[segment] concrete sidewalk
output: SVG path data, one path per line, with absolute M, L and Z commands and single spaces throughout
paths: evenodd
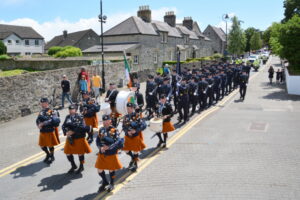
M 286 95 L 285 85 L 268 85 L 268 68 L 266 67 L 250 81 L 245 101 L 241 102 L 238 94 L 223 106 L 219 106 L 219 110 L 190 128 L 188 132 L 181 137 L 167 150 L 154 157 L 149 165 L 137 174 L 134 178 L 123 185 L 119 185 L 110 199 L 116 200 L 141 199 L 214 199 L 218 200 L 223 199 L 259 199 L 263 200 L 272 199 L 300 199 L 300 136 L 299 132 L 300 126 L 300 97 Z M 280 63 L 278 57 L 272 57 L 270 63 L 278 68 Z

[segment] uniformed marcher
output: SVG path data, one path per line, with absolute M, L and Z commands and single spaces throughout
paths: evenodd
M 239 86 L 240 84 L 240 97 L 243 101 L 245 98 L 247 87 L 249 76 L 248 76 L 246 71 L 243 71 L 241 76 L 240 77 L 239 81 L 240 80 Z
M 102 184 L 99 188 L 98 192 L 101 192 L 105 190 L 110 191 L 114 189 L 115 171 L 121 169 L 122 165 L 118 157 L 118 151 L 123 147 L 124 141 L 123 139 L 119 137 L 119 133 L 116 127 L 111 125 L 111 119 L 109 115 L 103 115 L 102 117 L 103 123 L 103 127 L 100 128 L 96 142 L 97 146 L 99 149 L 97 160 L 95 164 L 95 168 L 97 168 L 99 176 L 102 178 Z M 110 182 L 106 178 L 105 170 L 109 170 Z
M 199 106 L 200 104 L 199 112 L 205 109 L 206 109 L 207 105 L 207 96 L 208 84 L 206 80 L 205 81 L 205 76 L 201 76 L 201 80 L 198 83 L 198 91 L 199 97 L 198 95 Z
M 131 88 L 130 89 L 133 93 L 134 91 L 134 97 L 136 101 L 135 104 L 136 104 L 135 107 L 135 112 L 140 115 L 141 119 L 143 117 L 142 115 L 144 104 L 144 100 L 143 95 L 139 92 L 138 87 L 139 87 L 138 84 L 134 83 L 133 83 Z
M 213 85 L 214 93 L 214 98 L 216 104 L 219 100 L 220 98 L 221 80 L 221 77 L 220 79 L 219 73 L 217 70 L 216 73 L 213 78 L 214 80 L 214 87 Z
M 178 81 L 182 78 L 177 74 L 177 71 L 176 70 L 172 70 L 171 82 L 172 90 L 173 100 L 175 109 L 174 113 L 178 112 L 177 111 L 178 103 L 178 97 L 176 93 L 178 85 Z
M 143 133 L 142 132 L 147 126 L 143 119 L 140 116 L 140 114 L 135 112 L 135 105 L 132 103 L 127 103 L 127 109 L 128 115 L 127 113 L 124 117 L 123 125 L 123 129 L 125 133 L 125 140 L 123 149 L 131 158 L 131 160 L 128 168 L 133 172 L 137 170 L 138 166 L 138 160 L 139 152 L 146 148 L 144 141 Z
M 159 86 L 162 84 L 163 84 L 163 79 L 160 73 L 156 73 L 156 75 L 154 79 L 154 80 L 158 87 Z
M 157 117 L 161 117 L 163 120 L 163 126 L 162 133 L 157 133 L 155 134 L 157 135 L 159 139 L 159 144 L 158 142 L 157 147 L 160 147 L 162 144 L 164 149 L 165 147 L 166 149 L 167 145 L 168 132 L 174 131 L 175 129 L 171 121 L 171 117 L 173 116 L 173 110 L 171 105 L 167 100 L 165 95 L 161 95 L 163 96 L 160 96 L 159 105 L 158 103 L 156 114 Z M 163 138 L 162 139 L 162 135 L 160 134 L 163 134 Z
M 197 78 L 194 76 L 193 76 L 190 81 L 189 86 L 189 101 L 191 108 L 192 106 L 191 116 L 195 113 L 198 102 L 198 87 Z
M 170 101 L 172 96 L 172 87 L 170 83 L 169 82 L 170 79 L 168 77 L 164 77 L 163 82 L 163 84 L 159 86 L 157 90 L 158 96 L 160 96 L 164 94 L 166 97 L 168 101 Z
M 117 112 L 116 107 L 116 100 L 118 93 L 118 89 L 117 91 L 115 83 L 110 83 L 109 90 L 108 90 L 106 95 L 105 102 L 111 103 L 110 104 L 111 112 L 110 116 L 111 116 L 112 125 L 115 126 L 117 126 L 118 117 L 120 117 L 120 114 Z
M 189 119 L 189 88 L 187 82 L 186 84 L 187 79 L 185 78 L 183 78 L 178 88 L 178 107 L 177 109 L 179 113 L 179 118 L 178 120 L 180 124 L 183 119 L 185 124 Z
M 148 114 L 147 118 L 149 119 L 152 118 L 153 113 L 155 110 L 156 105 L 158 101 L 157 96 L 157 90 L 158 86 L 157 85 L 154 81 L 154 78 L 151 74 L 150 76 L 149 74 L 148 79 L 146 86 L 146 92 L 145 90 L 146 96 L 146 109 L 148 110 Z
M 227 73 L 227 77 L 226 90 L 226 94 L 228 94 L 232 91 L 232 87 L 233 73 L 231 68 L 228 69 L 226 75 Z
M 100 106 L 96 101 L 95 99 L 89 97 L 89 95 L 87 92 L 83 92 L 83 101 L 80 106 L 80 111 L 84 117 L 85 125 L 90 126 L 91 126 L 95 129 L 98 129 L 98 119 L 97 112 L 101 111 L 100 110 Z M 91 143 L 93 142 L 93 131 L 92 131 L 88 133 L 88 142 Z
M 208 84 L 207 93 L 208 102 L 208 106 L 212 106 L 214 97 L 214 92 L 213 87 L 214 83 L 214 79 L 213 79 L 211 74 L 208 74 L 208 78 L 206 80 Z
M 221 98 L 224 98 L 225 94 L 226 87 L 227 83 L 227 76 L 222 69 L 220 76 L 221 84 L 221 96 L 220 94 Z
M 76 173 L 81 173 L 84 169 L 84 163 L 85 161 L 84 154 L 89 153 L 93 152 L 92 151 L 90 147 L 85 138 L 87 132 L 89 133 L 93 131 L 92 126 L 86 126 L 84 121 L 83 116 L 77 113 L 77 107 L 74 105 L 70 105 L 69 108 L 69 115 L 67 115 L 63 124 L 62 127 L 63 132 L 67 137 L 64 147 L 64 153 L 66 154 L 67 158 L 71 164 L 71 168 L 68 172 L 68 173 L 72 173 L 77 169 L 77 165 L 75 164 L 73 154 L 77 154 L 79 157 L 80 165 Z
M 54 146 L 58 145 L 60 143 L 58 134 L 55 130 L 59 125 L 60 124 L 60 120 L 58 114 L 58 112 L 53 110 L 49 108 L 49 100 L 46 98 L 41 98 L 40 102 L 42 109 L 39 114 L 36 120 L 36 124 L 38 127 L 40 131 L 39 140 L 39 145 L 44 152 L 46 153 L 46 157 L 43 161 L 48 164 L 50 164 L 55 160 L 54 155 Z

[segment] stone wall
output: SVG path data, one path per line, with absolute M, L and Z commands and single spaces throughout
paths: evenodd
M 50 70 L 63 68 L 67 68 L 79 66 L 90 65 L 91 61 L 87 59 L 88 60 L 81 59 L 83 60 L 59 59 L 47 59 L 41 60 L 43 59 L 35 60 L 29 60 L 23 59 L 25 60 L 19 60 L 10 59 L 6 60 L 0 60 L 0 69 L 3 70 L 23 69 L 27 69 L 40 70 L 38 71 L 45 70 Z
M 60 101 L 59 97 L 61 93 L 60 83 L 62 75 L 65 74 L 71 82 L 71 90 L 74 94 L 75 90 L 74 87 L 76 83 L 77 77 L 81 67 L 73 67 L 71 68 L 64 68 L 56 70 L 51 70 L 39 72 L 29 73 L 21 75 L 8 77 L 0 77 L 0 122 L 6 121 L 30 114 L 39 111 L 39 99 L 42 97 L 46 97 L 51 98 L 53 94 L 54 90 L 56 90 L 56 98 L 59 105 L 60 105 Z M 123 63 L 115 63 L 111 64 L 106 64 L 105 67 L 106 87 L 111 82 L 119 83 L 119 80 L 125 78 L 124 65 Z M 145 81 L 148 74 L 153 73 L 155 71 L 148 70 L 138 71 L 141 81 Z M 99 66 L 85 66 L 88 72 L 93 73 L 97 68 L 99 72 Z

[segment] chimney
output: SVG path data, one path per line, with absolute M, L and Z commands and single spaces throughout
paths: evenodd
M 141 6 L 140 5 L 139 10 L 137 13 L 138 17 L 139 17 L 144 21 L 148 23 L 152 22 L 151 21 L 151 11 L 149 7 L 150 6 Z
M 190 30 L 194 29 L 193 28 L 193 22 L 192 17 L 185 17 L 183 21 L 183 26 L 184 26 Z
M 164 22 L 168 24 L 172 27 L 175 27 L 176 25 L 176 16 L 173 11 L 169 11 L 168 13 L 167 11 L 164 17 Z
M 63 34 L 64 39 L 66 39 L 68 34 L 67 30 L 65 30 L 64 29 Z

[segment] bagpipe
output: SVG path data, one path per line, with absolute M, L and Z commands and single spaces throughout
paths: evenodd
M 112 155 L 117 154 L 118 150 L 123 148 L 124 144 L 124 138 L 119 138 L 118 135 L 117 130 L 113 128 L 112 127 L 109 131 L 109 137 L 106 133 L 106 129 L 102 128 L 103 129 L 100 129 L 98 136 L 100 139 L 100 146 L 105 145 L 109 147 L 104 153 L 106 155 Z

